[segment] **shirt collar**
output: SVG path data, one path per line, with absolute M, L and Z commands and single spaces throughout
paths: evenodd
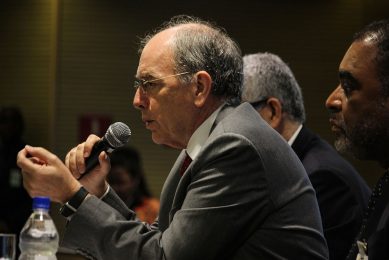
M 302 128 L 302 125 L 300 125 L 289 140 L 288 139 L 288 143 L 291 147 L 292 145 L 300 132 Z
M 191 137 L 188 143 L 186 151 L 190 158 L 193 160 L 196 158 L 200 151 L 202 147 L 208 138 L 211 129 L 215 121 L 218 114 L 223 106 L 222 104 L 221 106 L 210 115 L 195 131 Z

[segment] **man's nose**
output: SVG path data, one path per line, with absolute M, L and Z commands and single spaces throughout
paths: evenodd
M 341 111 L 342 107 L 342 102 L 341 98 L 342 94 L 342 90 L 340 86 L 340 85 L 336 87 L 328 97 L 325 103 L 325 105 L 328 111 L 333 113 Z
M 133 102 L 133 106 L 137 109 L 141 110 L 146 108 L 147 107 L 149 103 L 148 98 L 145 92 L 144 94 L 140 88 L 137 88 L 134 97 Z

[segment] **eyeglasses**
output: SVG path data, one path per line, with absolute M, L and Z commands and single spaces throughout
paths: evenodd
M 267 97 L 263 97 L 258 100 L 253 102 L 250 102 L 251 105 L 256 109 L 260 108 L 261 107 L 266 103 L 269 98 Z
M 183 73 L 173 74 L 175 75 L 170 75 L 159 78 L 147 80 L 141 79 L 135 79 L 134 82 L 134 88 L 136 89 L 140 88 L 144 93 L 146 93 L 156 86 L 156 84 L 152 84 L 155 82 L 164 79 L 172 77 L 174 77 L 182 75 L 188 74 L 191 72 L 181 72 Z

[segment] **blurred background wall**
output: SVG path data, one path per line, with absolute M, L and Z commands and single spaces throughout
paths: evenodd
M 152 144 L 149 132 L 141 124 L 140 113 L 132 107 L 133 88 L 132 83 L 136 71 L 138 58 L 137 47 L 139 37 L 174 15 L 181 14 L 195 15 L 213 21 L 226 28 L 227 32 L 238 42 L 244 54 L 268 51 L 280 55 L 291 67 L 303 90 L 307 113 L 307 125 L 332 143 L 333 137 L 330 131 L 324 103 L 328 95 L 337 86 L 337 72 L 338 66 L 349 44 L 353 33 L 372 20 L 389 17 L 389 0 L 325 0 L 307 1 L 273 0 L 207 1 L 201 0 L 193 1 L 89 0 L 3 0 L 0 4 L 0 106 L 15 105 L 21 108 L 26 120 L 26 131 L 25 138 L 31 145 L 47 147 L 63 159 L 69 149 L 78 144 L 83 135 L 80 126 L 84 123 L 90 124 L 92 130 L 97 126 L 87 120 L 122 121 L 129 125 L 133 133 L 130 141 L 142 154 L 146 174 L 153 193 L 158 197 L 164 181 L 179 151 Z M 359 162 L 349 158 L 371 186 L 382 172 L 374 163 Z

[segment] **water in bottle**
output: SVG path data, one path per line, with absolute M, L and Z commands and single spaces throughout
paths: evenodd
M 48 212 L 50 207 L 50 199 L 47 197 L 35 197 L 33 200 L 33 211 L 23 228 L 20 234 L 19 242 L 19 246 L 21 253 L 19 260 L 56 260 L 56 253 L 58 249 L 58 242 L 59 240 L 57 231 L 53 221 Z

